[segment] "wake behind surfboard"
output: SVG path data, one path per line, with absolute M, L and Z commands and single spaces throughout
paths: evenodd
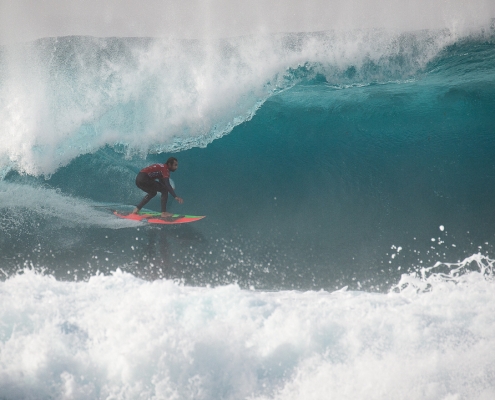
M 188 223 L 197 221 L 204 218 L 206 216 L 197 216 L 174 214 L 169 217 L 161 217 L 161 213 L 157 212 L 141 212 L 137 214 L 127 213 L 120 213 L 117 211 L 113 211 L 114 215 L 120 218 L 130 220 L 147 223 L 156 224 L 163 224 L 167 225 Z

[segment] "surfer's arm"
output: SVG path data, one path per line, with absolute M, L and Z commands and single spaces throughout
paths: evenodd
M 161 178 L 160 177 L 159 182 L 166 186 L 167 190 L 176 200 L 178 197 L 175 192 L 170 183 L 169 178 Z

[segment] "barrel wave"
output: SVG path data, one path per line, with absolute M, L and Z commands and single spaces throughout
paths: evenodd
M 217 40 L 69 37 L 48 38 L 0 48 L 0 270 L 3 276 L 0 286 L 0 398 L 74 398 L 321 399 L 325 398 L 488 399 L 495 395 L 493 262 L 495 177 L 495 36 L 493 24 L 467 32 L 432 30 L 398 33 L 381 30 L 256 35 Z M 111 210 L 130 211 L 144 194 L 133 183 L 138 170 L 152 163 L 163 162 L 172 155 L 179 159 L 179 169 L 172 176 L 183 205 L 169 200 L 169 211 L 207 217 L 186 226 L 156 227 L 116 218 Z M 158 197 L 146 206 L 158 212 Z

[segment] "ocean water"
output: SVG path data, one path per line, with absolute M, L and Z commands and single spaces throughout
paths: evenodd
M 452 29 L 392 32 L 381 29 L 257 35 L 211 40 L 134 38 L 56 37 L 0 48 L 0 399 L 492 399 L 495 395 L 495 294 L 493 278 L 495 219 L 495 36 L 493 24 L 459 32 Z M 152 163 L 165 161 L 171 154 L 180 160 L 173 179 L 184 204 L 169 201 L 169 211 L 207 217 L 189 225 L 156 227 L 115 218 L 111 210 L 130 211 L 144 194 L 133 184 L 137 171 Z M 159 196 L 146 206 L 159 211 Z

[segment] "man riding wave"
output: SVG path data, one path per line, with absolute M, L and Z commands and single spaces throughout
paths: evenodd
M 157 192 L 161 192 L 161 217 L 169 217 L 174 215 L 166 211 L 166 206 L 168 198 L 168 193 L 170 193 L 179 204 L 183 204 L 183 199 L 177 196 L 170 182 L 170 172 L 175 172 L 178 167 L 178 160 L 174 157 L 170 157 L 165 164 L 154 164 L 144 168 L 136 175 L 136 186 L 147 193 L 141 201 L 132 212 L 133 214 L 137 214 L 152 198 L 156 196 Z

